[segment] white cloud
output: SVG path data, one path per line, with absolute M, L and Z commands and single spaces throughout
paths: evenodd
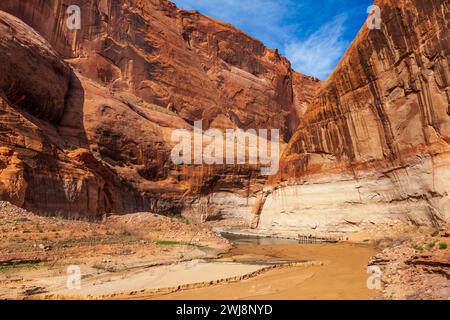
M 173 0 L 180 7 L 186 9 L 195 9 L 205 14 L 234 25 L 261 41 L 267 46 L 273 49 L 278 48 L 282 49 L 283 44 L 289 40 L 294 27 L 286 24 L 285 19 L 301 8 L 304 4 L 295 0 L 254 0 L 250 1 L 242 0 Z
M 254 0 L 250 1 L 240 0 L 173 0 L 178 6 L 187 9 L 195 9 L 205 14 L 234 25 L 260 40 L 267 46 L 273 49 L 278 48 L 291 62 L 294 69 L 302 73 L 315 76 L 324 80 L 333 70 L 350 42 L 344 39 L 344 25 L 347 21 L 347 14 L 336 15 L 336 7 L 340 0 L 318 0 L 313 4 L 307 1 L 297 0 Z M 323 24 L 322 19 L 328 15 L 335 17 L 327 23 Z M 317 9 L 322 8 L 323 12 L 317 12 L 318 16 L 314 15 Z
M 315 76 L 321 79 L 325 79 L 332 72 L 348 45 L 347 41 L 343 40 L 344 26 L 347 18 L 344 14 L 336 16 L 332 21 L 321 26 L 321 28 L 309 36 L 306 40 L 302 41 L 295 40 L 288 42 L 285 49 L 285 53 L 287 57 L 292 63 L 294 69 L 302 73 Z

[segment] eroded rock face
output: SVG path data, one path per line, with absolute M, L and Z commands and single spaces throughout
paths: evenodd
M 1 42 L 0 51 L 2 73 L 0 77 L 1 120 L 0 127 L 0 198 L 41 213 L 97 217 L 109 212 L 120 213 L 143 211 L 200 213 L 202 219 L 231 212 L 230 203 L 237 202 L 243 215 L 250 213 L 254 193 L 262 188 L 266 180 L 257 166 L 243 165 L 202 166 L 174 166 L 170 158 L 172 132 L 176 129 L 192 130 L 192 121 L 203 119 L 204 128 L 278 128 L 287 140 L 299 122 L 297 103 L 306 104 L 312 96 L 301 89 L 314 90 L 319 80 L 295 73 L 287 60 L 230 25 L 218 22 L 197 13 L 180 10 L 168 1 L 148 1 L 128 0 L 116 1 L 94 0 L 73 1 L 57 0 L 41 1 L 33 0 L 21 1 L 5 0 L 0 3 L 0 8 L 15 16 L 0 11 Z M 80 5 L 82 26 L 80 30 L 69 30 L 66 26 L 68 4 Z
M 449 89 L 448 5 L 445 1 L 391 0 L 379 1 L 383 22 L 381 31 L 363 28 L 334 72 L 316 93 L 318 80 L 292 72 L 288 60 L 231 26 L 192 12 L 180 10 L 166 0 L 76 0 L 23 1 L 3 0 L 0 7 L 34 27 L 35 31 L 14 17 L 1 13 L 0 65 L 5 72 L 0 75 L 1 92 L 0 155 L 0 198 L 40 212 L 98 216 L 103 214 L 141 211 L 180 212 L 188 208 L 205 216 L 231 213 L 230 203 L 238 203 L 240 214 L 248 215 L 252 204 L 257 203 L 260 228 L 294 233 L 321 233 L 354 231 L 374 224 L 400 222 L 437 225 L 449 219 L 450 156 Z M 174 129 L 192 129 L 192 121 L 202 118 L 205 128 L 279 128 L 286 142 L 294 133 L 284 154 L 280 173 L 271 183 L 277 188 L 267 197 L 255 199 L 254 195 L 266 182 L 255 166 L 174 166 L 170 160 L 171 136 Z M 68 4 L 80 5 L 83 28 L 77 31 L 65 28 Z
M 21 1 L 5 0 L 0 5 L 0 9 L 11 13 L 23 20 L 39 32 L 74 66 L 85 76 L 100 82 L 108 87 L 130 92 L 147 102 L 166 107 L 188 122 L 203 119 L 204 127 L 231 128 L 239 127 L 245 129 L 251 128 L 280 129 L 286 143 L 291 136 L 299 121 L 296 111 L 294 96 L 306 95 L 298 92 L 303 86 L 294 86 L 294 77 L 296 83 L 307 82 L 313 87 L 319 80 L 298 74 L 292 71 L 290 63 L 276 51 L 268 49 L 260 42 L 243 33 L 232 26 L 209 18 L 196 12 L 180 10 L 167 0 L 142 1 L 138 0 L 113 1 L 109 0 L 52 0 L 43 2 L 36 0 Z M 69 5 L 78 5 L 81 9 L 81 30 L 70 31 L 66 26 L 67 16 L 66 10 Z
M 299 129 L 292 138 L 283 157 L 280 175 L 272 182 L 279 186 L 267 200 L 261 215 L 260 227 L 270 229 L 276 228 L 310 233 L 352 231 L 378 223 L 401 221 L 417 224 L 440 224 L 450 219 L 450 165 L 449 32 L 448 28 L 449 4 L 445 0 L 431 1 L 412 0 L 398 1 L 376 1 L 382 12 L 382 28 L 371 30 L 364 26 L 329 79 L 322 84 L 317 95 L 307 109 Z
M 4 13 L 0 23 L 0 68 L 2 73 L 0 79 L 0 87 L 8 99 L 17 106 L 40 118 L 56 123 L 60 120 L 64 111 L 66 92 L 67 94 L 70 78 L 70 68 L 41 36 L 20 20 L 14 16 Z
M 450 233 L 447 226 L 435 231 L 432 235 L 416 232 L 414 238 L 403 233 L 397 233 L 398 236 L 404 237 L 401 242 L 395 246 L 386 248 L 381 252 L 372 258 L 369 265 L 379 268 L 382 272 L 381 280 L 383 285 L 382 291 L 384 298 L 390 299 L 417 300 L 448 300 L 450 296 L 450 252 L 447 248 Z

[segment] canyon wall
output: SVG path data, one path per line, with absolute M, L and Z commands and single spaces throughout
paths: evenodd
M 101 154 L 92 152 L 90 142 L 96 139 L 95 131 L 106 135 L 114 131 L 102 131 L 104 125 L 111 126 L 112 119 L 119 119 L 121 113 L 136 125 L 134 132 L 146 136 L 150 145 L 153 140 L 162 139 L 155 129 L 151 130 L 151 124 L 146 123 L 124 103 L 103 89 L 76 75 L 71 69 L 41 36 L 17 18 L 5 13 L 0 13 L 0 63 L 2 83 L 0 94 L 0 197 L 15 204 L 44 213 L 83 215 L 100 215 L 111 210 L 124 211 L 133 211 L 145 205 L 147 200 L 139 195 L 130 183 L 122 179 L 114 167 L 101 159 Z M 116 130 L 124 125 L 117 121 Z M 97 113 L 103 113 L 100 121 Z
M 263 44 L 230 25 L 217 21 L 193 11 L 180 10 L 168 0 L 123 0 L 119 1 L 105 0 L 23 0 L 4 0 L 0 5 L 0 10 L 8 12 L 21 19 L 35 29 L 73 66 L 83 75 L 113 89 L 130 92 L 147 102 L 166 107 L 191 124 L 196 120 L 203 119 L 205 128 L 251 128 L 280 129 L 284 140 L 288 141 L 299 122 L 294 103 L 294 89 L 301 89 L 293 85 L 295 76 L 297 82 L 318 83 L 317 79 L 300 75 L 292 70 L 289 61 L 276 51 L 266 48 Z M 70 4 L 81 7 L 81 30 L 69 30 L 66 25 L 69 16 L 66 11 Z
M 3 0 L 0 4 L 0 51 L 0 118 L 0 198 L 39 213 L 95 218 L 104 214 L 149 211 L 168 213 L 197 212 L 205 216 L 241 211 L 247 216 L 255 199 L 254 194 L 263 187 L 266 179 L 254 165 L 177 166 L 169 159 L 172 146 L 171 135 L 175 129 L 192 130 L 193 121 L 202 119 L 204 128 L 280 129 L 282 137 L 286 142 L 300 122 L 299 113 L 311 99 L 311 94 L 302 93 L 303 87 L 314 90 L 319 80 L 294 72 L 285 58 L 232 26 L 214 20 L 195 12 L 180 10 L 169 1 L 109 0 Z M 66 27 L 68 4 L 81 7 L 81 30 L 71 30 Z
M 259 229 L 273 232 L 314 234 L 351 232 L 378 224 L 411 223 L 417 225 L 438 225 L 450 220 L 450 128 L 449 17 L 450 13 L 448 1 L 442 0 L 381 0 L 374 3 L 381 8 L 382 28 L 370 30 L 364 25 L 333 73 L 323 84 L 303 115 L 302 122 L 290 142 L 282 158 L 280 174 L 271 181 L 272 189 L 260 213 Z
M 234 27 L 192 11 L 181 10 L 166 0 L 47 0 L 2 0 L 0 6 L 0 50 L 0 198 L 36 212 L 96 218 L 104 214 L 143 211 L 192 214 L 203 218 L 237 214 L 248 218 L 252 205 L 259 216 L 259 230 L 285 234 L 329 234 L 355 231 L 378 224 L 410 223 L 418 225 L 440 225 L 450 217 L 450 182 L 449 4 L 443 0 L 380 0 L 382 19 L 381 30 L 363 27 L 331 76 L 324 82 L 296 73 L 285 58 Z M 170 138 L 175 129 L 192 130 L 193 121 L 202 119 L 204 128 L 280 129 L 283 140 L 288 143 L 281 161 L 279 174 L 270 179 L 268 187 L 257 200 L 255 195 L 262 190 L 267 179 L 256 165 L 174 165 L 169 156 L 174 143 Z M 68 4 L 81 7 L 81 30 L 71 30 L 66 27 Z

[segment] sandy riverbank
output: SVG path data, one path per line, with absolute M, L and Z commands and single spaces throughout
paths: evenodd
M 266 259 L 284 259 L 296 261 L 305 260 L 321 261 L 323 265 L 316 265 L 294 266 L 286 268 L 276 268 L 247 279 L 237 282 L 207 286 L 200 288 L 169 293 L 156 294 L 150 293 L 139 293 L 132 296 L 125 294 L 115 297 L 123 299 L 131 298 L 136 299 L 374 299 L 380 297 L 380 292 L 367 289 L 366 282 L 368 277 L 367 270 L 367 263 L 371 257 L 377 253 L 376 249 L 364 245 L 340 243 L 336 244 L 324 244 L 310 245 L 287 243 L 288 244 L 265 245 L 239 245 L 232 250 L 224 257 L 243 263 L 255 260 L 262 261 Z
M 95 222 L 68 220 L 57 217 L 42 217 L 4 202 L 0 202 L 0 227 L 2 231 L 0 245 L 0 299 L 23 299 L 60 292 L 66 285 L 68 274 L 68 266 L 78 266 L 81 272 L 82 282 L 88 289 L 91 282 L 97 285 L 122 277 L 127 278 L 146 270 L 191 260 L 214 258 L 220 253 L 226 252 L 230 247 L 229 242 L 207 228 L 189 223 L 178 217 L 171 218 L 149 213 L 139 213 L 120 216 L 112 216 L 101 222 Z
M 0 298 L 15 299 L 217 299 L 419 299 L 440 299 L 448 297 L 448 250 L 440 247 L 448 242 L 449 232 L 444 227 L 440 232 L 418 228 L 400 229 L 396 226 L 375 228 L 366 232 L 349 235 L 350 241 L 328 244 L 300 244 L 291 239 L 243 237 L 235 235 L 232 250 L 228 241 L 207 229 L 177 220 L 146 213 L 113 217 L 102 223 L 63 220 L 36 216 L 12 207 L 3 207 L 0 216 L 4 231 L 0 248 Z M 368 290 L 367 285 L 367 266 L 369 262 L 380 267 L 382 271 L 382 290 Z M 70 263 L 79 265 L 82 273 L 81 289 L 71 290 L 67 288 L 67 267 Z

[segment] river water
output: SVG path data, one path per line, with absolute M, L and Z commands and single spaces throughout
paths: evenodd
M 155 296 L 148 298 L 165 299 L 304 299 L 375 299 L 381 296 L 378 290 L 368 290 L 367 281 L 370 275 L 367 271 L 367 264 L 370 258 L 377 253 L 376 249 L 367 245 L 348 243 L 320 244 L 300 244 L 295 240 L 272 238 L 263 238 L 228 235 L 226 237 L 234 243 L 234 248 L 229 252 L 221 257 L 217 262 L 267 265 L 274 264 L 286 264 L 311 261 L 320 261 L 321 265 L 309 265 L 282 267 L 269 270 L 249 279 L 219 285 L 209 286 L 203 288 L 181 291 L 159 297 Z

